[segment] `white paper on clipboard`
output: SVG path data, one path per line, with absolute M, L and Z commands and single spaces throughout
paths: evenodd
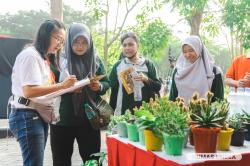
M 90 79 L 88 78 L 84 78 L 86 79 L 83 79 L 79 81 L 78 81 L 74 84 L 75 85 L 66 89 L 59 90 L 55 92 L 39 97 L 34 98 L 31 100 L 36 101 L 40 103 L 43 103 L 48 101 L 59 96 L 63 95 L 63 94 L 71 92 L 79 88 L 87 85 L 90 84 Z

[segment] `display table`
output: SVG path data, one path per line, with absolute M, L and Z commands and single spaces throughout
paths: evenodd
M 143 146 L 138 142 L 132 142 L 125 138 L 121 138 L 116 135 L 107 136 L 107 141 L 106 139 L 107 144 L 108 154 L 108 165 L 111 166 L 250 166 L 250 142 L 246 141 L 245 146 L 241 147 L 237 147 L 231 146 L 229 151 L 218 151 L 217 154 L 231 154 L 229 155 L 241 154 L 242 160 L 237 160 L 207 160 L 194 158 L 190 158 L 190 155 L 194 154 L 194 148 L 189 145 L 183 151 L 183 156 L 174 156 L 166 155 L 164 151 L 160 152 L 154 152 L 146 150 L 145 146 Z

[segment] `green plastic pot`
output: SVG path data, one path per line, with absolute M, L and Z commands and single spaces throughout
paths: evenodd
M 117 124 L 117 132 L 119 137 L 122 137 L 127 138 L 128 136 L 126 123 L 125 122 L 121 122 Z
M 185 135 L 171 135 L 164 133 L 163 132 L 163 137 L 164 149 L 166 153 L 166 154 L 171 155 L 182 155 L 182 152 L 184 144 L 185 139 Z
M 139 130 L 139 141 L 141 145 L 145 145 L 145 140 L 144 131 L 143 130 Z
M 139 140 L 139 135 L 137 126 L 134 124 L 127 123 L 128 137 L 129 140 L 131 141 L 138 142 Z

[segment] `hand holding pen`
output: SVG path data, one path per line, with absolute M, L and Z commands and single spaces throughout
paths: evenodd
M 67 75 L 66 79 L 62 82 L 59 84 L 61 85 L 63 89 L 68 88 L 74 85 L 77 80 L 75 75 L 70 75 L 68 71 L 69 70 L 65 70 L 65 74 Z

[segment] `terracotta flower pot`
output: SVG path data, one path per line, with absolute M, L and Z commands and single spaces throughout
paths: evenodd
M 217 140 L 218 135 L 220 131 L 220 128 L 202 128 L 192 127 L 192 131 L 194 140 L 195 149 L 196 153 L 214 153 L 216 152 Z

